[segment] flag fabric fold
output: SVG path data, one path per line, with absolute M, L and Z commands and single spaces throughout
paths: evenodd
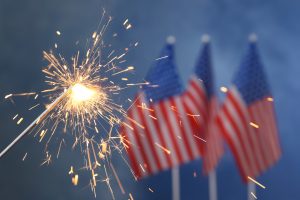
M 203 158 L 203 169 L 205 174 L 207 174 L 214 169 L 217 165 L 224 151 L 223 146 L 223 139 L 217 126 L 215 120 L 219 105 L 216 94 L 215 95 L 214 84 L 213 71 L 211 57 L 211 49 L 209 40 L 208 36 L 203 36 L 203 47 L 198 60 L 195 67 L 194 73 L 192 77 L 189 82 L 188 87 L 197 87 L 199 92 L 197 93 L 200 100 L 198 100 L 199 107 L 201 112 L 198 114 L 201 116 L 199 122 L 200 129 L 199 132 L 202 138 L 206 142 L 201 145 L 201 147 Z
M 244 181 L 248 181 L 247 176 L 256 177 L 273 165 L 281 156 L 281 148 L 279 142 L 278 134 L 273 103 L 273 98 L 258 53 L 256 43 L 255 41 L 250 41 L 248 52 L 243 59 L 239 69 L 234 77 L 231 88 L 229 89 L 225 100 L 218 114 L 216 121 L 235 158 L 239 170 Z

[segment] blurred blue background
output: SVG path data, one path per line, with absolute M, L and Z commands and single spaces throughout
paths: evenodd
M 258 188 L 258 198 L 266 200 L 281 199 L 295 200 L 300 198 L 299 190 L 300 180 L 300 159 L 298 154 L 300 146 L 299 125 L 300 114 L 298 106 L 300 101 L 299 65 L 300 53 L 300 34 L 299 17 L 300 1 L 296 0 L 154 0 L 48 0 L 0 0 L 0 7 L 0 141 L 0 149 L 4 148 L 42 109 L 30 113 L 26 110 L 33 103 L 31 99 L 17 98 L 13 104 L 4 100 L 4 95 L 13 92 L 36 91 L 44 87 L 41 67 L 46 65 L 42 58 L 42 51 L 52 48 L 55 42 L 59 44 L 59 51 L 68 57 L 75 53 L 74 44 L 79 41 L 78 49 L 84 49 L 86 40 L 97 27 L 103 8 L 113 17 L 113 22 L 106 34 L 110 35 L 115 32 L 120 32 L 115 47 L 117 49 L 138 41 L 140 46 L 127 57 L 129 63 L 136 67 L 135 80 L 141 80 L 161 49 L 168 35 L 174 35 L 176 39 L 176 59 L 182 78 L 186 81 L 194 65 L 201 46 L 200 38 L 203 33 L 211 34 L 214 67 L 217 87 L 228 85 L 233 74 L 239 65 L 241 57 L 246 49 L 248 34 L 254 32 L 258 34 L 260 53 L 273 91 L 277 113 L 283 152 L 283 156 L 278 164 L 258 179 L 268 188 L 265 190 Z M 31 137 L 27 137 L 4 158 L 0 160 L 0 199 L 41 199 L 45 200 L 86 199 L 94 199 L 92 192 L 85 185 L 73 186 L 68 173 L 70 166 L 75 163 L 81 163 L 82 158 L 78 152 L 71 152 L 70 148 L 65 148 L 60 157 L 49 166 L 39 166 L 43 158 L 43 145 Z M 135 199 L 171 199 L 171 178 L 169 170 L 137 183 L 133 179 L 129 171 L 120 159 L 114 159 L 114 164 L 127 193 L 123 195 L 113 179 L 112 183 L 117 199 L 128 199 L 129 191 Z M 219 200 L 246 199 L 246 187 L 241 181 L 231 154 L 227 151 L 217 169 L 219 194 Z M 181 197 L 185 200 L 208 199 L 208 189 L 207 178 L 201 175 L 201 161 L 196 161 L 181 167 Z M 97 199 L 111 199 L 109 191 L 104 183 L 99 183 L 97 190 Z M 17 113 L 22 113 L 26 120 L 18 127 L 11 118 Z M 123 23 L 127 17 L 133 26 L 130 30 L 124 31 Z M 133 96 L 137 89 L 130 89 L 126 95 Z M 63 32 L 61 37 L 56 37 L 55 30 Z M 22 158 L 27 151 L 29 156 L 23 163 Z M 150 193 L 148 186 L 155 192 Z M 192 176 L 196 171 L 197 177 Z

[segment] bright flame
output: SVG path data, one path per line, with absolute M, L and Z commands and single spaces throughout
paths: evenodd
M 95 95 L 95 91 L 90 88 L 86 87 L 86 86 L 79 83 L 76 83 L 72 88 L 71 93 L 71 97 L 73 101 L 78 103 L 89 100 Z

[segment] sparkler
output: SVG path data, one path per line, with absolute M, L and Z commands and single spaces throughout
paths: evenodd
M 112 95 L 118 95 L 121 90 L 130 86 L 147 84 L 149 83 L 137 83 L 133 84 L 129 83 L 124 87 L 117 85 L 112 79 L 113 75 L 116 78 L 122 74 L 134 70 L 134 66 L 129 66 L 124 69 L 118 66 L 127 61 L 123 58 L 128 53 L 128 48 L 118 54 L 116 50 L 112 50 L 107 57 L 108 61 L 104 61 L 102 49 L 108 47 L 104 44 L 103 35 L 109 24 L 112 18 L 105 19 L 105 11 L 100 22 L 101 25 L 99 31 L 94 32 L 89 42 L 89 47 L 84 54 L 78 53 L 72 57 L 70 63 L 63 57 L 52 52 L 44 52 L 44 59 L 50 64 L 42 70 L 46 78 L 45 83 L 51 87 L 40 92 L 46 94 L 52 103 L 46 107 L 45 111 L 40 114 L 27 128 L 0 153 L 0 158 L 4 156 L 12 147 L 26 135 L 36 129 L 35 137 L 39 134 L 41 142 L 48 134 L 48 139 L 46 143 L 46 150 L 47 157 L 43 164 L 50 162 L 51 156 L 47 150 L 48 144 L 59 126 L 62 126 L 65 133 L 68 127 L 74 139 L 73 148 L 79 145 L 84 157 L 84 168 L 91 172 L 90 186 L 95 195 L 95 187 L 98 181 L 98 173 L 96 173 L 96 169 L 102 168 L 106 177 L 101 181 L 107 184 L 114 199 L 110 185 L 106 167 L 113 166 L 108 157 L 114 149 L 121 154 L 123 147 L 123 137 L 118 133 L 113 133 L 114 127 L 122 123 L 121 117 L 127 117 L 124 108 L 113 101 Z M 9 94 L 4 98 L 11 98 L 14 96 L 23 96 L 27 93 L 20 95 Z M 71 179 L 76 186 L 78 183 L 78 176 Z M 109 126 L 108 130 L 99 120 L 106 122 Z M 128 78 L 120 77 L 121 82 L 128 81 Z M 57 155 L 58 156 L 64 138 L 60 143 Z M 37 96 L 37 93 L 31 92 L 26 94 Z M 116 171 L 113 168 L 113 173 L 118 180 Z M 134 43 L 131 47 L 136 47 L 138 43 Z M 132 28 L 130 23 L 130 27 L 126 26 L 126 29 Z M 62 35 L 58 30 L 57 35 Z M 52 124 L 50 128 L 46 125 Z M 72 175 L 74 170 L 72 166 Z

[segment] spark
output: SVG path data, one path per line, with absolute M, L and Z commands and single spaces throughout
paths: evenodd
M 23 120 L 23 118 L 20 118 L 17 122 L 18 126 Z
M 4 97 L 6 99 L 7 99 L 14 96 L 29 96 L 36 95 L 36 93 L 34 92 L 29 92 L 27 93 L 12 94 L 9 94 Z
M 133 70 L 134 70 L 134 66 L 130 66 L 125 69 L 120 71 L 113 74 L 112 75 L 112 76 L 126 72 Z
M 253 127 L 258 129 L 259 127 L 259 125 L 253 122 L 248 123 Z
M 133 27 L 132 26 L 131 24 L 130 24 L 128 19 L 126 19 L 123 23 L 123 27 L 124 25 L 126 30 L 127 28 L 127 30 Z
M 257 199 L 256 195 L 252 192 L 251 191 L 251 195 L 256 199 Z
M 148 116 L 155 120 L 157 120 L 157 118 L 151 115 Z
M 143 172 L 146 172 L 142 165 L 140 163 L 140 166 Z
M 266 189 L 266 187 L 257 181 L 252 178 L 248 176 L 248 179 L 259 186 L 264 189 Z
M 15 120 L 18 116 L 18 114 L 17 114 L 11 119 Z
M 41 104 L 37 104 L 33 106 L 28 109 L 29 110 L 31 110 L 35 108 Z
M 228 88 L 224 86 L 222 86 L 221 88 L 220 86 L 220 91 L 225 93 L 228 92 Z
M 126 27 L 127 30 L 133 27 L 132 26 L 131 24 L 130 24 L 129 23 Z
M 200 137 L 196 135 L 194 135 L 194 137 L 204 142 L 208 142 L 207 141 Z
M 72 182 L 74 186 L 77 186 L 78 185 L 79 177 L 77 173 L 73 178 L 72 176 Z
M 5 99 L 9 98 L 13 96 L 13 94 L 9 94 L 4 97 Z
M 149 186 L 148 190 L 153 193 L 154 193 L 153 188 L 152 190 Z
M 129 193 L 130 200 L 134 200 L 134 199 L 131 193 Z
M 171 151 L 166 148 L 162 146 L 156 142 L 155 145 L 164 151 L 168 154 L 171 154 Z
M 26 152 L 22 159 L 22 161 L 26 161 L 25 160 L 27 156 L 27 152 Z
M 130 83 L 125 85 L 130 86 L 135 86 L 144 85 L 148 85 L 151 83 L 147 82 L 142 82 L 140 83 Z
M 70 175 L 74 173 L 74 171 L 73 166 L 71 166 L 69 171 L 68 174 Z
M 275 100 L 271 97 L 267 97 L 267 101 L 272 102 Z
M 127 25 L 125 24 L 130 20 L 126 19 L 123 23 L 123 25 Z
M 168 58 L 168 56 L 163 56 L 155 59 L 156 61 Z

